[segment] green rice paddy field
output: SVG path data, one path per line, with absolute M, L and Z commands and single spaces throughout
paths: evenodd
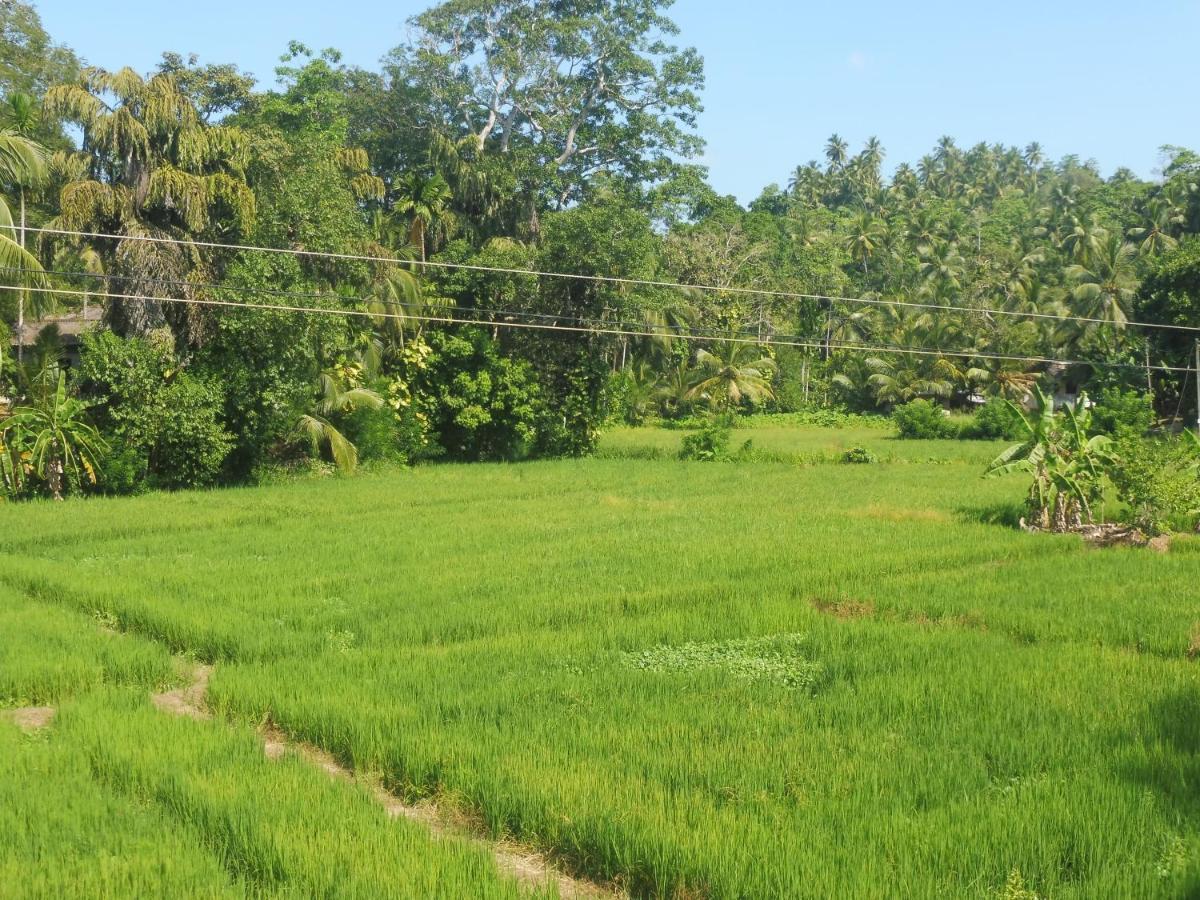
M 1182 537 L 1167 552 L 1088 548 L 1073 536 L 1030 536 L 1008 526 L 1024 484 L 979 477 L 993 444 L 892 441 L 885 432 L 774 427 L 735 433 L 768 453 L 743 463 L 683 463 L 670 458 L 681 433 L 632 429 L 610 435 L 599 459 L 509 465 L 441 466 L 259 488 L 0 508 L 0 707 L 54 706 L 50 725 L 29 733 L 0 718 L 0 896 L 497 897 L 529 894 L 495 865 L 486 844 L 432 835 L 420 822 L 388 818 L 364 785 L 330 778 L 296 754 L 268 760 L 257 732 L 268 723 L 295 741 L 317 746 L 411 802 L 431 798 L 488 837 L 536 850 L 566 870 L 637 897 L 1176 897 L 1200 895 L 1200 665 L 1200 542 Z M 183 683 L 195 662 L 213 664 L 204 721 L 155 710 L 149 694 Z M 823 461 L 858 443 L 889 462 L 852 466 Z

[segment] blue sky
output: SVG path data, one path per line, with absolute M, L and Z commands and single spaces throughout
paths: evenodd
M 828 136 L 837 131 L 856 148 L 870 135 L 878 135 L 887 150 L 887 163 L 913 162 L 946 133 L 965 147 L 980 140 L 1022 145 L 1038 139 L 1052 158 L 1071 153 L 1097 160 L 1105 174 L 1123 164 L 1146 178 L 1155 174 L 1163 143 L 1200 148 L 1200 116 L 1195 97 L 1200 80 L 1200 0 L 1161 0 L 1152 6 L 1101 0 L 1089 2 L 898 2 L 816 3 L 799 0 L 679 0 L 670 13 L 683 29 L 679 41 L 696 47 L 705 58 L 707 79 L 700 130 L 709 143 L 705 157 L 714 187 L 748 202 L 769 182 L 785 183 L 794 165 L 819 156 Z M 369 67 L 405 37 L 405 19 L 431 4 L 414 0 L 210 0 L 166 5 L 160 0 L 123 0 L 105 15 L 96 15 L 94 0 L 37 0 L 47 30 L 94 65 L 151 70 L 164 49 L 198 53 L 205 62 L 235 62 L 270 85 L 278 56 L 293 37 L 317 48 L 336 46 L 349 62 Z

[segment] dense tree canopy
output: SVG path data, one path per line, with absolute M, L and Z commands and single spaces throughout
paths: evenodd
M 1191 333 L 1146 328 L 1144 323 L 1195 325 L 1200 304 L 1200 156 L 1167 146 L 1161 178 L 1145 182 L 1124 169 L 1107 176 L 1077 155 L 1051 162 L 1038 144 L 960 146 L 947 135 L 919 160 L 890 160 L 879 138 L 854 148 L 838 134 L 746 207 L 715 192 L 695 163 L 702 60 L 677 40 L 667 0 L 446 0 L 411 20 L 410 37 L 374 71 L 345 65 L 337 52 L 289 44 L 271 90 L 235 65 L 167 52 L 153 73 L 83 68 L 46 34 L 30 4 L 0 5 L 0 261 L 37 285 L 53 284 L 64 308 L 102 304 L 110 338 L 85 342 L 83 367 L 66 384 L 98 406 L 91 415 L 112 449 L 110 488 L 140 479 L 166 487 L 236 478 L 313 458 L 346 468 L 352 459 L 495 458 L 588 452 L 605 421 L 697 412 L 837 406 L 881 412 L 916 399 L 964 409 L 991 395 L 1023 399 L 1038 385 L 1049 391 L 1139 387 L 1167 419 L 1191 408 L 1180 371 L 1190 360 Z M 5 355 L 0 380 L 16 395 L 37 376 Z M 0 309 L 7 323 L 42 295 L 8 290 Z M 44 236 L 21 249 L 20 210 L 32 225 L 85 234 Z M 118 381 L 112 361 L 134 360 L 146 384 Z M 138 396 L 153 397 L 154 423 L 125 410 Z M 266 255 L 226 244 L 274 247 L 296 255 Z

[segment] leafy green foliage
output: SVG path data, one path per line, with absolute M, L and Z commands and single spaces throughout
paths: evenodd
M 1120 431 L 1113 449 L 1114 462 L 1109 469 L 1109 476 L 1121 499 L 1128 507 L 1132 523 L 1152 534 L 1167 531 L 1194 531 L 1200 521 L 1200 448 L 1191 436 L 1144 438 L 1134 429 Z
M 685 674 L 715 670 L 735 679 L 770 684 L 791 689 L 812 689 L 822 676 L 822 666 L 805 657 L 810 651 L 803 634 L 784 634 L 780 635 L 713 642 L 690 642 L 677 646 L 663 646 L 626 654 L 626 664 L 637 670 L 668 674 Z
M 106 443 L 86 417 L 87 404 L 69 394 L 65 372 L 58 371 L 51 375 L 48 390 L 28 398 L 27 405 L 15 406 L 7 416 L 0 420 L 0 458 L 5 458 L 0 473 L 4 485 L 14 496 L 24 490 L 43 486 L 53 499 L 61 501 L 66 492 L 97 484 L 99 477 L 99 460 L 106 449 Z
M 144 485 L 169 489 L 203 487 L 215 483 L 235 442 L 220 421 L 224 398 L 217 383 L 180 369 L 174 356 L 170 334 L 126 339 L 106 331 L 85 333 L 78 378 L 81 394 L 95 404 L 98 424 L 108 437 L 110 452 L 106 460 L 113 465 L 105 487 L 118 493 L 137 490 Z
M 333 316 L 301 315 L 254 309 L 228 309 L 218 317 L 204 345 L 192 357 L 191 369 L 201 376 L 218 380 L 224 387 L 223 424 L 236 440 L 226 468 L 232 476 L 243 477 L 277 453 L 292 433 L 299 416 L 307 412 L 313 400 L 314 386 L 323 367 L 322 348 L 337 348 L 343 340 L 342 324 Z M 275 298 L 255 291 L 263 287 L 302 288 L 306 283 L 294 259 L 248 254 L 231 266 L 228 281 L 230 295 L 241 301 L 271 303 Z
M 685 436 L 682 440 L 678 456 L 683 460 L 708 461 L 721 461 L 729 458 L 729 446 L 732 434 L 732 419 L 727 415 L 717 415 L 709 418 L 699 430 Z
M 498 346 L 484 330 L 465 327 L 457 331 L 431 331 L 428 336 L 430 353 L 422 359 L 419 368 L 401 374 L 414 397 L 418 413 L 428 423 L 435 442 L 448 458 L 462 460 L 515 460 L 528 456 L 538 440 L 538 428 L 550 413 L 544 406 L 539 385 L 527 363 L 500 355 Z
M 848 464 L 869 464 L 878 462 L 878 457 L 872 452 L 865 448 L 856 446 L 844 451 L 841 456 L 841 462 Z
M 939 405 L 925 399 L 916 399 L 895 408 L 891 416 L 900 437 L 910 439 L 935 439 L 956 437 L 959 429 Z
M 609 0 L 581 6 L 547 7 L 528 0 L 500 4 L 487 0 L 458 0 L 439 4 L 414 18 L 413 44 L 392 54 L 397 74 L 428 95 L 437 126 L 449 137 L 467 139 L 478 156 L 504 154 L 522 186 L 542 202 L 576 200 L 584 196 L 597 170 L 615 174 L 638 186 L 661 177 L 676 158 L 691 156 L 702 144 L 690 131 L 700 106 L 697 90 L 702 82 L 702 62 L 694 50 L 680 50 L 668 42 L 677 29 L 661 10 L 670 5 L 662 0 Z
M 0 97 L 22 93 L 41 97 L 50 86 L 69 80 L 78 70 L 79 62 L 70 49 L 54 42 L 46 30 L 34 5 L 26 0 L 15 0 L 0 5 Z
M 1114 436 L 1124 433 L 1143 435 L 1149 431 L 1155 422 L 1155 415 L 1152 398 L 1143 392 L 1133 391 L 1123 391 L 1117 388 L 1109 387 L 1101 392 L 1092 411 L 1093 426 L 1098 432 Z
M 993 397 L 986 401 L 974 414 L 967 426 L 962 429 L 962 436 L 977 439 L 1003 439 L 1012 441 L 1021 439 L 1023 429 L 1021 417 L 1008 402 L 998 397 Z
M 1108 436 L 1093 434 L 1091 415 L 1086 394 L 1080 396 L 1077 402 L 1056 411 L 1053 399 L 1035 387 L 1035 408 L 1027 414 L 1010 402 L 1014 411 L 1020 415 L 1025 439 L 1008 448 L 991 463 L 985 474 L 995 476 L 1020 471 L 1034 475 L 1027 502 L 1033 525 L 1038 528 L 1065 531 L 1093 520 L 1093 507 L 1102 498 L 1104 471 L 1112 461 L 1111 440 Z

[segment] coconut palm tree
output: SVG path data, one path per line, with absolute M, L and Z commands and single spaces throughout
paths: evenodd
M 47 173 L 47 155 L 45 149 L 28 137 L 13 130 L 0 130 L 0 283 L 17 285 L 17 315 L 18 359 L 23 354 L 25 313 L 27 302 L 35 316 L 43 313 L 47 295 L 29 289 L 46 286 L 43 271 L 38 259 L 25 249 L 25 190 L 43 182 Z M 19 216 L 15 219 L 3 193 L 5 188 L 16 191 L 19 204 Z
M 691 390 L 694 374 L 686 359 L 682 359 L 669 366 L 659 379 L 654 395 L 663 416 L 681 415 L 690 408 L 689 394 Z
M 865 275 L 869 272 L 868 262 L 875 253 L 879 244 L 883 237 L 883 224 L 868 212 L 862 211 L 853 221 L 846 239 L 846 247 L 852 259 L 860 264 Z
M 865 365 L 871 373 L 867 379 L 867 383 L 873 391 L 876 402 L 882 407 L 890 407 L 921 398 L 947 399 L 952 396 L 959 370 L 950 360 L 942 357 L 920 357 L 914 354 L 890 354 L 866 358 Z
M 1178 240 L 1170 233 L 1184 224 L 1185 214 L 1165 197 L 1157 197 L 1148 203 L 1145 211 L 1146 221 L 1144 225 L 1130 228 L 1127 235 L 1138 243 L 1140 253 L 1144 256 L 1156 256 L 1178 245 Z
M 1077 265 L 1087 266 L 1108 236 L 1108 231 L 1089 218 L 1075 219 L 1061 233 L 1060 245 L 1064 254 Z
M 828 170 L 830 174 L 841 172 L 845 167 L 848 157 L 848 143 L 839 135 L 835 132 L 828 140 L 824 151 L 828 166 Z
M 386 358 L 402 351 L 408 342 L 420 338 L 428 317 L 447 312 L 451 302 L 448 298 L 430 297 L 422 291 L 419 280 L 410 272 L 397 265 L 390 265 L 383 269 L 373 285 L 372 294 L 367 303 L 367 311 L 371 313 L 375 332 L 373 351 L 382 355 L 368 367 L 374 368 Z
M 954 243 L 947 241 L 936 241 L 932 244 L 923 245 L 919 251 L 920 257 L 919 269 L 924 281 L 922 292 L 939 298 L 951 298 L 961 287 L 961 281 L 964 271 L 965 261 Z
M 750 360 L 745 359 L 761 349 L 752 343 L 729 340 L 722 343 L 717 349 L 719 353 L 703 349 L 696 353 L 696 368 L 685 398 L 692 401 L 702 401 L 717 409 L 733 409 L 745 402 L 758 404 L 774 398 L 771 384 L 775 366 L 774 360 L 761 354 Z
M 338 469 L 345 473 L 353 472 L 358 461 L 357 447 L 334 425 L 333 419 L 361 408 L 379 409 L 384 401 L 375 391 L 351 384 L 345 373 L 335 370 L 327 370 L 318 377 L 317 395 L 312 412 L 301 416 L 296 427 L 297 434 L 307 440 L 315 456 L 325 450 Z
M 1132 244 L 1126 243 L 1118 233 L 1104 235 L 1089 256 L 1088 263 L 1069 266 L 1066 271 L 1068 276 L 1076 285 L 1072 292 L 1078 314 L 1093 318 L 1103 319 L 1117 329 L 1123 328 L 1127 321 L 1138 283 L 1134 267 L 1135 250 Z

